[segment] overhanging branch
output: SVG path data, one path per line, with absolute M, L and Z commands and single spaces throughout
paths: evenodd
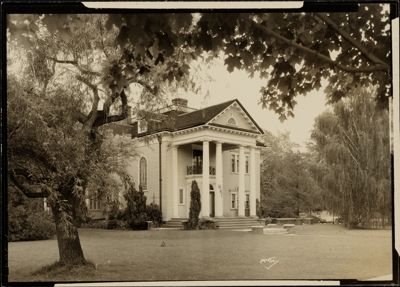
M 380 71 L 387 71 L 386 65 L 381 64 L 377 64 L 372 66 L 362 67 L 357 67 L 347 66 L 333 60 L 329 57 L 320 53 L 317 51 L 304 46 L 297 43 L 293 40 L 291 40 L 264 26 L 264 25 L 257 23 L 253 21 L 253 23 L 256 27 L 260 29 L 265 33 L 272 36 L 281 41 L 298 49 L 315 56 L 317 58 L 327 63 L 331 64 L 341 70 L 351 73 L 370 73 Z
M 387 71 L 389 69 L 389 65 L 367 50 L 360 42 L 356 40 L 348 33 L 339 27 L 335 22 L 331 20 L 328 16 L 321 13 L 316 13 L 316 17 L 327 24 L 339 34 L 354 47 L 358 49 L 364 56 L 375 64 L 384 66 Z

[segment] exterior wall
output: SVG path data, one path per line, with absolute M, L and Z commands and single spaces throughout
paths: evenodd
M 147 143 L 143 142 L 138 142 L 135 147 L 135 151 L 136 155 L 129 160 L 129 164 L 127 168 L 127 173 L 131 176 L 135 183 L 137 189 L 140 183 L 139 178 L 140 169 L 139 168 L 139 162 L 142 157 L 146 158 L 147 164 L 147 189 L 143 190 L 145 195 L 147 199 L 146 203 L 149 204 L 153 202 L 159 205 L 159 145 L 157 139 L 155 139 Z
M 261 163 L 260 150 L 256 150 L 255 158 L 256 160 L 256 197 L 259 201 L 260 200 L 260 196 L 261 180 Z
M 188 188 L 186 180 L 187 166 L 192 165 L 192 149 L 191 145 L 183 145 L 178 148 L 178 189 L 183 189 L 184 197 L 184 204 L 179 204 L 179 192 L 178 195 L 178 213 L 180 218 L 184 218 L 188 217 L 188 213 L 190 202 L 190 192 L 191 186 Z M 177 192 L 179 191 L 174 191 Z

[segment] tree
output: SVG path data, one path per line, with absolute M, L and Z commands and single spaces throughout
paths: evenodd
M 86 215 L 85 197 L 89 190 L 96 190 L 101 198 L 110 198 L 117 191 L 114 187 L 118 184 L 111 174 L 124 174 L 125 159 L 117 156 L 123 154 L 128 158 L 131 153 L 123 139 L 117 144 L 103 125 L 126 118 L 127 112 L 127 97 L 124 91 L 115 91 L 114 86 L 102 91 L 95 83 L 95 72 L 90 69 L 90 65 L 96 65 L 97 51 L 100 44 L 93 29 L 98 29 L 103 16 L 94 16 L 86 15 L 88 22 L 75 31 L 77 36 L 73 42 L 66 42 L 55 34 L 50 34 L 40 23 L 41 19 L 27 18 L 40 26 L 33 32 L 34 37 L 28 38 L 36 44 L 30 49 L 24 49 L 15 43 L 11 33 L 8 44 L 9 60 L 15 57 L 14 48 L 19 49 L 24 56 L 20 58 L 19 63 L 26 67 L 22 74 L 16 75 L 10 67 L 7 80 L 8 94 L 8 166 L 9 182 L 29 197 L 46 197 L 54 217 L 61 264 L 67 265 L 86 264 L 79 238 L 77 226 Z M 110 108 L 118 105 L 118 98 L 122 107 L 118 115 Z M 104 101 L 103 110 L 99 110 L 100 97 Z M 114 36 L 110 33 L 104 38 L 109 41 Z M 60 55 L 66 58 L 59 60 Z
M 260 215 L 263 217 L 298 217 L 300 212 L 309 212 L 321 209 L 320 189 L 312 175 L 311 154 L 295 151 L 295 145 L 290 142 L 288 133 L 282 134 L 276 137 L 267 131 L 264 136 L 264 140 L 266 147 L 261 154 L 261 185 L 260 208 Z
M 376 90 L 372 88 L 366 89 L 354 88 L 348 98 L 342 100 L 335 104 L 332 112 L 325 112 L 316 119 L 312 137 L 317 152 L 326 172 L 321 181 L 324 189 L 324 196 L 328 201 L 328 208 L 340 213 L 346 226 L 351 227 L 360 226 L 369 228 L 378 217 L 382 218 L 382 226 L 386 220 L 390 221 L 391 200 L 390 191 L 390 161 L 388 112 L 376 109 L 372 98 Z
M 133 229 L 147 229 L 147 223 L 146 202 L 146 197 L 140 185 L 138 192 L 135 188 L 133 182 L 130 182 L 124 196 L 127 203 L 126 212 L 127 222 L 129 226 Z
M 190 192 L 191 197 L 189 215 L 189 219 L 188 224 L 189 228 L 194 229 L 198 228 L 199 222 L 199 216 L 201 209 L 201 205 L 200 192 L 196 181 L 194 179 L 192 182 L 191 190 L 191 194 Z

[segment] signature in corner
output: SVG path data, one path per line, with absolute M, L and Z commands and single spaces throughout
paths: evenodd
M 264 267 L 268 270 L 278 263 L 279 263 L 279 260 L 275 257 L 268 257 L 270 258 L 265 258 L 261 259 L 259 263 L 265 265 Z

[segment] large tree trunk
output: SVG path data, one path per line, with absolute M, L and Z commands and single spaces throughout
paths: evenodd
M 60 258 L 58 262 L 64 265 L 78 265 L 86 263 L 83 253 L 77 228 L 74 222 L 68 224 L 61 218 L 65 218 L 66 212 L 60 210 L 56 205 L 56 208 L 52 208 L 53 215 L 55 220 L 57 240 L 58 244 L 59 254 Z

